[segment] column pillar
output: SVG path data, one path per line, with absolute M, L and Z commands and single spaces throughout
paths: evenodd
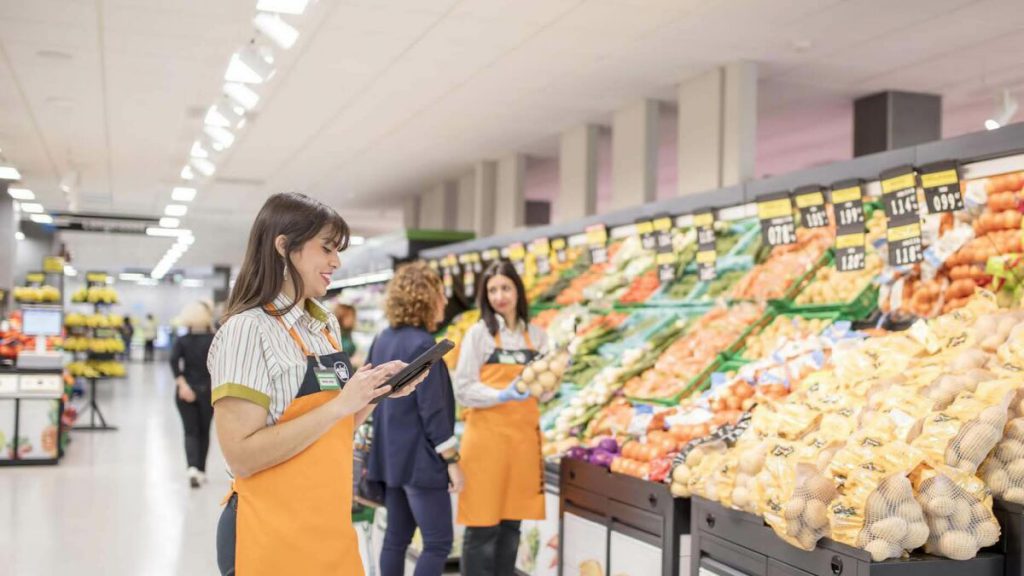
M 463 176 L 458 180 L 456 196 L 455 223 L 455 229 L 462 231 L 471 231 L 475 230 L 474 223 L 474 213 L 476 196 L 474 185 L 475 181 L 473 172 Z
M 680 85 L 678 93 L 678 174 L 678 193 L 683 195 L 741 183 L 753 177 L 756 148 L 757 78 L 756 63 L 737 62 L 710 71 L 689 80 Z
M 525 189 L 526 155 L 515 153 L 498 160 L 497 177 L 497 184 L 494 205 L 494 234 L 506 234 L 525 226 Z
M 454 229 L 455 223 L 454 206 L 455 208 L 456 182 L 448 181 L 437 185 L 421 196 L 420 206 L 419 227 L 423 229 L 444 230 Z
M 555 202 L 553 222 L 563 222 L 582 218 L 596 214 L 598 166 L 598 127 L 594 125 L 583 125 L 568 130 L 561 135 L 559 162 L 559 170 L 560 190 Z
M 406 197 L 403 207 L 403 223 L 405 228 L 410 230 L 419 228 L 420 224 L 419 220 L 420 204 L 421 199 L 419 194 Z
M 14 210 L 12 198 L 6 193 L 9 185 L 6 181 L 0 181 L 0 288 L 8 291 L 14 286 L 17 243 L 15 235 L 18 230 L 18 222 Z
M 653 100 L 643 100 L 615 113 L 613 122 L 612 147 L 613 209 L 620 209 L 643 204 L 655 200 L 657 192 L 657 168 L 659 137 L 659 103 Z
M 495 198 L 497 186 L 497 162 L 491 161 L 481 161 L 475 165 L 473 174 L 474 186 L 473 227 L 478 237 L 486 237 L 494 234 L 495 220 Z

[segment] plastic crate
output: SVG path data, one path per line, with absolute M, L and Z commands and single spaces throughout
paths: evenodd
M 841 319 L 845 319 L 854 321 L 863 319 L 869 316 L 877 308 L 878 288 L 873 282 L 868 282 L 862 290 L 851 301 L 817 304 L 796 304 L 793 299 L 809 286 L 814 277 L 812 275 L 805 284 L 790 299 L 779 301 L 773 301 L 772 304 L 780 307 L 785 310 L 793 312 L 838 311 Z M 816 275 L 817 269 L 826 266 L 834 266 L 834 254 L 830 250 L 827 262 L 815 269 Z
M 765 329 L 777 318 L 781 316 L 788 317 L 797 317 L 805 319 L 826 319 L 834 322 L 840 319 L 840 312 L 837 310 L 820 310 L 808 311 L 780 310 L 774 306 L 770 306 L 765 316 L 767 320 L 763 322 L 757 330 L 753 330 L 747 333 L 740 347 L 733 352 L 729 354 L 729 358 L 742 361 L 746 363 L 755 361 L 759 359 L 744 358 L 743 355 L 747 348 L 746 340 L 761 333 Z
M 715 370 L 721 361 L 721 355 L 717 355 L 699 374 L 690 379 L 686 387 L 674 396 L 667 398 L 651 398 L 645 397 L 627 396 L 627 399 L 635 403 L 643 403 L 670 407 L 678 405 L 683 399 L 702 390 L 704 383 Z

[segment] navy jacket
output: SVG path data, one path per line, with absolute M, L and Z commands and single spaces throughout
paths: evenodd
M 373 413 L 373 437 L 368 465 L 368 479 L 394 487 L 409 486 L 424 488 L 448 488 L 447 466 L 434 448 L 454 435 L 455 401 L 450 376 L 445 362 L 438 362 L 432 367 L 425 381 L 409 396 L 396 399 L 384 399 Z M 410 362 L 435 344 L 434 338 L 423 328 L 401 327 L 386 329 L 378 336 L 371 347 L 367 361 L 375 366 L 394 360 Z

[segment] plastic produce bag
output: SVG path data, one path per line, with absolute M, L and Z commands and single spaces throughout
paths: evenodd
M 675 497 L 688 497 L 692 495 L 693 488 L 703 476 L 707 474 L 724 455 L 727 449 L 725 442 L 721 441 L 715 441 L 696 445 L 680 453 L 676 465 L 673 469 L 671 491 Z
M 980 549 L 996 544 L 1000 535 L 1000 526 L 992 512 L 992 499 L 981 479 L 958 469 L 946 466 L 935 468 L 924 464 L 912 475 L 918 501 L 925 512 L 929 533 L 925 549 L 928 553 L 947 557 L 956 560 L 966 560 L 975 557 Z
M 1012 404 L 1008 422 L 1004 429 L 1004 436 L 990 454 L 980 470 L 980 475 L 986 483 L 994 497 L 1009 502 L 1024 504 L 1024 394 L 1019 390 Z

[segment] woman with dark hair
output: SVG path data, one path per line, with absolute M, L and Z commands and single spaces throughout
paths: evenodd
M 218 525 L 217 544 L 218 563 L 222 574 L 251 576 L 289 574 L 364 574 L 357 539 L 351 521 L 354 428 L 368 417 L 375 405 L 370 402 L 391 391 L 384 383 L 406 365 L 399 360 L 375 367 L 367 365 L 355 373 L 339 344 L 338 320 L 317 300 L 326 294 L 333 273 L 339 265 L 338 253 L 348 247 L 349 227 L 333 209 L 302 194 L 289 193 L 271 196 L 259 212 L 251 230 L 246 254 L 228 302 L 227 319 L 215 337 L 208 357 L 217 434 L 224 457 L 234 477 L 232 491 Z M 413 393 L 417 381 L 394 396 Z
M 523 282 L 509 261 L 498 261 L 487 267 L 480 280 L 479 301 L 481 320 L 467 331 L 462 344 L 455 379 L 455 396 L 466 409 L 461 453 L 466 485 L 459 499 L 458 522 L 466 526 L 461 564 L 462 574 L 468 576 L 484 575 L 510 576 L 514 574 L 522 520 L 544 519 L 545 513 L 538 400 L 518 391 L 516 385 L 524 368 L 546 345 L 546 333 L 529 323 L 529 313 Z
M 407 550 L 417 526 L 421 531 L 423 547 L 415 566 L 415 576 L 442 576 L 453 541 L 451 494 L 462 489 L 462 473 L 458 463 L 457 441 L 454 433 L 455 402 L 447 366 L 440 361 L 432 367 L 426 380 L 409 397 L 384 402 L 373 418 L 373 440 L 369 457 L 368 480 L 384 484 L 384 497 L 388 521 L 381 554 L 380 567 L 382 576 L 401 576 L 404 572 Z M 423 262 L 417 262 L 400 267 L 387 289 L 385 308 L 390 326 L 377 337 L 370 349 L 368 363 L 379 364 L 392 360 L 411 361 L 435 345 L 432 335 L 443 320 L 447 301 L 440 276 Z

